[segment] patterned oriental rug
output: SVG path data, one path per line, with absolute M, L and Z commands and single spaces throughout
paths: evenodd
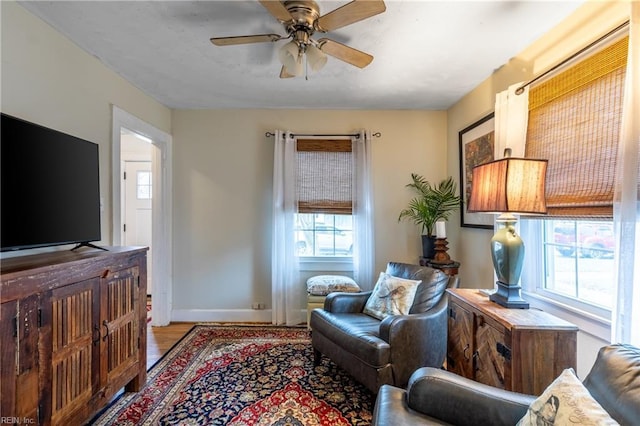
M 227 326 L 197 325 L 154 366 L 149 370 L 147 384 L 139 393 L 125 393 L 90 423 L 96 425 L 271 425 L 291 426 L 322 425 L 370 425 L 375 396 L 324 356 L 319 367 L 313 367 L 313 356 L 309 333 L 306 329 L 258 326 Z

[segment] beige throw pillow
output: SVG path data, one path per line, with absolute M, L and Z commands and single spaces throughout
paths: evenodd
M 371 295 L 368 299 L 363 311 L 364 313 L 381 320 L 391 315 L 404 315 L 408 314 L 411 308 L 420 280 L 412 280 L 394 277 L 382 271 Z
M 307 292 L 311 295 L 323 296 L 333 292 L 360 292 L 361 290 L 354 280 L 349 277 L 338 275 L 319 275 L 311 277 L 307 280 Z
M 569 368 L 564 370 L 562 374 L 551 383 L 543 393 L 531 404 L 524 417 L 518 422 L 516 426 L 535 426 L 568 425 L 618 425 L 592 396 L 577 377 L 573 369 Z

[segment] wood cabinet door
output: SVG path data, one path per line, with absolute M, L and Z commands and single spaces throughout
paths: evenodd
M 101 313 L 100 317 L 101 327 L 105 333 L 101 339 L 100 362 L 100 371 L 101 383 L 108 384 L 109 388 L 106 393 L 106 397 L 126 384 L 138 373 L 140 340 L 139 321 L 140 314 L 139 291 L 139 268 L 136 266 L 113 272 L 109 272 L 101 281 Z
M 18 416 L 22 414 L 16 412 L 16 369 L 18 342 L 17 341 L 17 323 L 18 301 L 14 300 L 0 305 L 0 318 L 2 326 L 0 329 L 0 375 L 1 391 L 0 400 L 0 413 L 4 416 Z
M 94 367 L 97 361 L 99 332 L 96 306 L 98 301 L 99 278 L 90 279 L 49 291 L 43 301 L 43 323 L 47 326 L 43 329 L 46 345 L 51 348 L 51 359 L 47 366 L 50 370 L 44 375 L 43 392 L 43 407 L 46 419 L 50 412 L 51 424 L 60 425 L 72 424 L 80 419 L 84 419 L 92 407 L 92 401 L 97 385 L 97 371 Z
M 499 388 L 504 389 L 509 387 L 505 387 L 505 357 L 497 351 L 499 347 L 504 347 L 505 339 L 505 333 L 501 330 L 485 322 L 482 315 L 478 315 L 474 318 L 476 322 L 475 326 L 476 334 L 475 333 L 476 351 L 474 354 L 474 365 L 475 375 L 474 379 L 479 382 Z
M 4 419 L 10 422 L 15 419 L 39 423 L 38 411 L 39 407 L 39 360 L 38 345 L 39 341 L 38 320 L 39 298 L 37 294 L 22 299 L 3 303 L 0 307 L 1 322 L 0 341 L 0 375 L 1 385 L 0 411 Z
M 473 362 L 472 358 L 473 352 L 473 314 L 456 303 L 449 303 L 448 320 L 447 361 L 447 370 L 468 378 L 473 378 Z

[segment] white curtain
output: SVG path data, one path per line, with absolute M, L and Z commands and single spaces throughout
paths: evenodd
M 519 83 L 511 86 L 506 90 L 501 92 L 496 95 L 495 109 L 495 124 L 494 157 L 496 160 L 504 158 L 504 148 L 511 148 L 511 157 L 524 157 L 528 120 L 528 102 L 529 90 L 528 86 L 524 88 L 524 92 L 518 96 L 515 92 L 523 83 Z
M 371 167 L 372 157 L 372 147 L 371 136 L 369 132 L 361 130 L 357 137 L 352 138 L 352 150 L 354 162 L 353 197 L 354 240 L 353 247 L 353 257 L 354 279 L 363 290 L 373 289 L 374 283 L 375 268 L 374 238 L 373 196 Z
M 616 176 L 616 189 L 614 199 L 614 226 L 616 233 L 616 262 L 615 277 L 617 288 L 612 315 L 612 342 L 630 343 L 640 347 L 640 269 L 634 266 L 640 264 L 640 229 L 639 225 L 640 209 L 638 198 L 640 175 L 639 170 L 640 158 L 640 2 L 630 2 L 631 13 L 629 37 L 629 47 L 623 109 L 621 136 L 618 158 L 618 168 Z
M 273 218 L 272 241 L 272 323 L 278 325 L 296 325 L 306 321 L 300 304 L 303 299 L 303 286 L 300 281 L 298 259 L 295 252 L 294 236 L 295 214 L 297 210 L 296 173 L 296 149 L 295 140 L 290 132 L 277 130 L 275 137 L 273 189 Z

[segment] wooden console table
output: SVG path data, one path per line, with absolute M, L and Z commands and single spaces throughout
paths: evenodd
M 576 369 L 577 348 L 576 343 L 578 327 L 546 312 L 534 309 L 508 309 L 490 301 L 488 297 L 475 289 L 448 289 L 449 304 L 448 317 L 447 370 L 488 385 L 508 390 L 539 396 L 553 380 L 566 368 Z
M 24 423 L 43 425 L 77 425 L 85 423 L 123 387 L 128 391 L 138 391 L 146 382 L 146 247 L 109 247 L 109 251 L 93 250 L 61 251 L 4 259 L 1 266 L 0 301 L 1 326 L 0 377 L 2 388 L 0 407 L 3 418 L 19 418 Z

